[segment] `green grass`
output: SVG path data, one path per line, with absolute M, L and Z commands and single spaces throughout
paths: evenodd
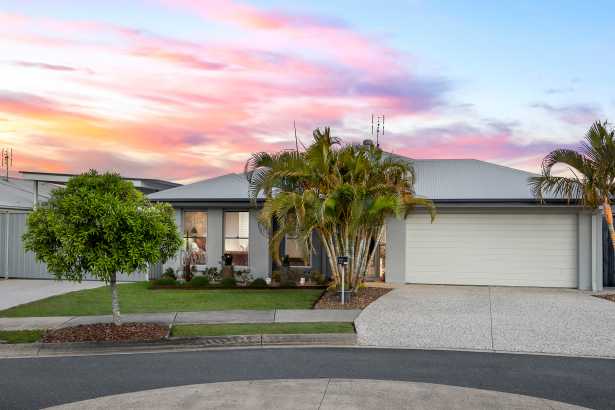
M 199 325 L 177 325 L 172 328 L 172 336 L 184 337 L 205 336 L 242 335 L 267 334 L 307 334 L 330 333 L 354 333 L 354 328 L 352 323 L 338 322 L 319 322 L 315 323 L 278 323 L 256 324 L 221 324 Z
M 146 282 L 119 285 L 120 311 L 125 314 L 134 313 L 188 311 L 248 309 L 262 310 L 273 309 L 310 309 L 323 291 L 311 289 L 259 290 L 230 289 L 226 290 L 177 290 L 171 289 L 149 290 Z M 111 299 L 109 287 L 102 287 L 59 295 L 0 311 L 0 317 L 59 316 L 74 316 L 111 314 Z
M 0 331 L 0 340 L 10 344 L 23 343 L 32 343 L 37 341 L 41 339 L 44 333 L 44 330 L 20 330 L 16 331 Z

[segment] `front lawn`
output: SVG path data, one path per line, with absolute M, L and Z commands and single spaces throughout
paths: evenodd
M 352 323 L 338 322 L 318 322 L 314 323 L 276 323 L 254 324 L 219 324 L 197 325 L 177 325 L 172 328 L 172 336 L 183 337 L 206 336 L 243 335 L 268 334 L 309 334 L 332 333 L 354 333 L 354 327 Z
M 261 310 L 276 309 L 311 309 L 323 292 L 319 289 L 249 290 L 239 289 L 217 290 L 149 290 L 146 282 L 119 284 L 120 309 L 123 314 L 186 311 L 249 309 Z M 111 296 L 108 286 L 59 295 L 0 311 L 0 317 L 61 316 L 105 315 L 111 314 Z
M 19 330 L 15 331 L 0 331 L 0 341 L 10 344 L 23 343 L 33 343 L 39 341 L 42 337 L 45 331 L 43 330 Z

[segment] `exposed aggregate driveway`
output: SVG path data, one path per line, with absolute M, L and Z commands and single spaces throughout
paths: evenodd
M 427 349 L 461 349 L 540 353 L 587 356 L 615 357 L 615 303 L 593 296 L 588 292 L 566 289 L 499 287 L 426 285 L 406 285 L 385 295 L 367 307 L 355 321 L 359 343 L 366 346 L 405 347 Z

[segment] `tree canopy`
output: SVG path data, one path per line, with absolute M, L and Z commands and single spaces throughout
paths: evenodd
M 562 197 L 570 201 L 575 200 L 588 207 L 596 209 L 602 207 L 609 231 L 614 250 L 615 248 L 615 232 L 611 205 L 613 197 L 615 197 L 615 132 L 606 121 L 602 122 L 597 121 L 589 128 L 579 149 L 575 150 L 562 148 L 550 152 L 544 159 L 542 165 L 542 175 L 530 178 L 529 183 L 533 193 L 539 200 L 544 200 L 544 195 L 549 193 L 557 197 Z M 553 175 L 552 170 L 557 165 L 562 165 L 568 167 L 569 175 Z
M 254 200 L 262 192 L 265 196 L 265 204 L 259 216 L 260 224 L 271 232 L 270 250 L 276 262 L 280 263 L 280 244 L 287 234 L 296 235 L 304 250 L 304 255 L 309 255 L 313 248 L 312 233 L 317 232 L 328 257 L 334 281 L 340 282 L 341 272 L 336 262 L 338 256 L 349 256 L 349 263 L 346 269 L 346 283 L 355 288 L 362 281 L 373 258 L 377 243 L 382 238 L 385 220 L 391 216 L 404 218 L 418 206 L 426 207 L 433 220 L 436 209 L 430 200 L 416 196 L 414 192 L 414 171 L 408 161 L 387 154 L 372 144 L 342 144 L 341 140 L 332 136 L 329 127 L 323 130 L 316 129 L 313 134 L 313 143 L 303 151 L 283 151 L 275 153 L 262 152 L 253 154 L 244 169 L 250 185 L 250 195 Z
M 164 261 L 174 255 L 181 247 L 181 240 L 174 222 L 172 208 L 167 204 L 153 204 L 128 181 L 123 180 L 119 175 L 108 173 L 100 175 L 93 171 L 71 178 L 65 187 L 54 190 L 48 202 L 42 204 L 28 216 L 27 230 L 23 237 L 25 248 L 35 253 L 38 260 L 45 263 L 47 267 L 57 278 L 80 281 L 88 274 L 109 283 L 119 272 L 128 273 L 147 270 L 148 264 Z

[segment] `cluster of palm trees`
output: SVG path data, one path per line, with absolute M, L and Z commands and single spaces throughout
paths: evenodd
M 342 145 L 340 140 L 332 136 L 329 127 L 323 130 L 314 130 L 312 144 L 303 150 L 285 151 L 275 153 L 255 152 L 246 165 L 245 171 L 250 187 L 250 197 L 256 200 L 258 193 L 264 193 L 266 200 L 259 219 L 260 224 L 271 232 L 270 250 L 276 263 L 280 264 L 280 245 L 286 235 L 296 236 L 304 249 L 303 254 L 310 255 L 313 247 L 313 232 L 317 233 L 328 258 L 334 281 L 339 285 L 344 274 L 344 282 L 351 289 L 357 289 L 373 259 L 377 245 L 383 235 L 385 220 L 392 216 L 404 217 L 417 206 L 425 207 L 429 211 L 431 218 L 435 218 L 435 208 L 430 200 L 414 196 L 414 170 L 408 162 L 385 154 L 382 150 L 372 144 L 352 145 Z M 348 264 L 342 271 L 337 264 L 337 256 L 348 256 Z
M 344 283 L 356 290 L 365 276 L 383 234 L 386 219 L 393 216 L 405 218 L 416 206 L 426 208 L 433 222 L 436 207 L 429 199 L 417 197 L 414 192 L 414 170 L 407 161 L 385 153 L 373 144 L 343 145 L 340 140 L 332 136 L 329 128 L 314 131 L 312 144 L 302 150 L 287 150 L 274 153 L 261 152 L 253 154 L 246 164 L 245 173 L 249 182 L 250 196 L 255 201 L 261 192 L 265 197 L 265 203 L 259 217 L 260 224 L 271 233 L 270 251 L 276 263 L 281 264 L 280 247 L 286 235 L 296 236 L 301 244 L 306 260 L 313 250 L 313 235 L 315 231 L 327 255 L 335 284 L 339 285 L 344 274 Z M 548 196 L 559 199 L 564 198 L 595 209 L 602 207 L 615 250 L 615 237 L 611 201 L 615 194 L 615 133 L 606 122 L 597 122 L 591 126 L 579 150 L 555 149 L 544 158 L 541 175 L 530 178 L 529 183 L 535 197 L 542 201 Z M 569 167 L 569 172 L 564 175 L 553 175 L 553 168 L 559 164 Z M 337 263 L 337 256 L 349 256 L 348 266 L 342 271 Z
M 588 130 L 578 151 L 567 149 L 557 149 L 549 153 L 544 159 L 542 165 L 542 175 L 530 178 L 530 185 L 535 196 L 542 201 L 548 193 L 555 198 L 564 198 L 570 201 L 578 201 L 584 206 L 595 209 L 601 208 L 609 230 L 611 241 L 615 251 L 615 230 L 613 224 L 613 215 L 611 202 L 615 195 L 615 132 L 606 121 L 602 122 L 597 121 Z M 552 171 L 557 164 L 568 168 L 567 175 L 553 175 Z

